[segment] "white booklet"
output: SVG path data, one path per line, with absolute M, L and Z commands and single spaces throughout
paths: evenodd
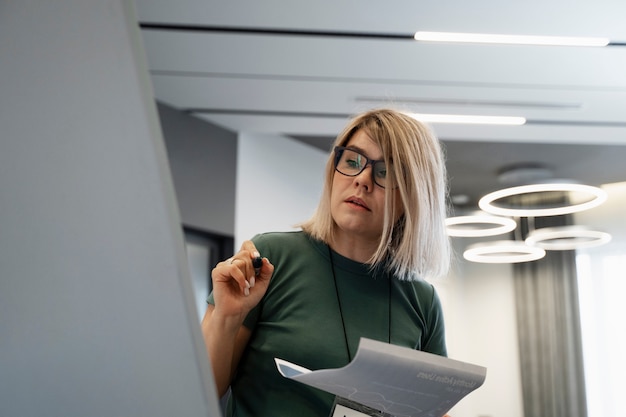
M 386 415 L 398 417 L 441 417 L 463 398 L 483 384 L 486 376 L 486 368 L 476 365 L 416 350 L 380 342 L 365 338 L 361 338 L 356 356 L 349 364 L 342 368 L 312 371 L 278 358 L 275 361 L 279 371 L 283 376 L 334 394 L 340 399 L 348 400 L 341 404 L 358 404 Z M 370 413 L 361 415 L 377 415 Z

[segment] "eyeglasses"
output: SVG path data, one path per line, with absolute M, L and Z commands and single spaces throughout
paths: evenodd
M 388 172 L 387 167 L 384 160 L 373 160 L 350 148 L 338 146 L 334 148 L 335 157 L 334 162 L 335 170 L 340 173 L 347 176 L 358 176 L 368 165 L 372 165 L 372 179 L 374 183 L 383 188 L 389 187 L 394 189 L 397 185 L 392 172 Z

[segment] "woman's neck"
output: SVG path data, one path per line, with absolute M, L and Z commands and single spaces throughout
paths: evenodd
M 351 235 L 346 235 L 341 233 L 337 233 L 329 244 L 332 250 L 345 257 L 361 263 L 367 263 L 371 258 L 378 248 L 379 242 L 378 240 L 366 240 L 359 236 Z

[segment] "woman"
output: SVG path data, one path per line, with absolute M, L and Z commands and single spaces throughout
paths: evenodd
M 212 272 L 213 290 L 201 325 L 220 396 L 230 387 L 232 391 L 227 412 L 228 416 L 328 416 L 334 400 L 332 395 L 283 377 L 276 370 L 274 358 L 278 357 L 313 370 L 343 367 L 353 359 L 361 336 L 446 356 L 443 320 L 440 303 L 434 288 L 422 279 L 446 274 L 449 263 L 449 246 L 444 224 L 446 183 L 444 162 L 439 142 L 424 125 L 401 113 L 390 110 L 374 110 L 357 116 L 337 138 L 327 164 L 324 190 L 317 210 L 311 219 L 301 225 L 302 231 L 261 234 L 245 242 L 235 256 L 217 265 Z M 252 262 L 261 253 L 263 263 L 256 277 Z

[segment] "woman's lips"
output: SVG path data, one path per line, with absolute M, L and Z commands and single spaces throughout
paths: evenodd
M 364 201 L 359 198 L 355 197 L 351 197 L 347 199 L 346 198 L 345 202 L 355 205 L 356 205 L 369 211 L 370 211 L 369 207 L 367 205 Z

